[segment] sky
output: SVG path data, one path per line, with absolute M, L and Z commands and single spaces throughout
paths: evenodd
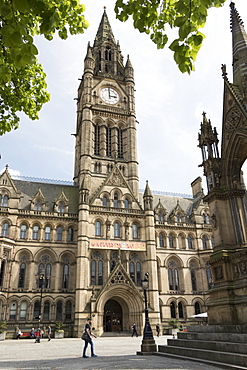
M 221 74 L 221 65 L 226 64 L 228 78 L 232 82 L 232 50 L 230 26 L 230 2 L 226 1 L 222 8 L 210 9 L 207 23 L 202 31 L 206 36 L 196 62 L 195 71 L 190 75 L 181 73 L 173 60 L 173 54 L 167 47 L 159 51 L 146 34 L 140 34 L 133 26 L 131 20 L 123 23 L 115 19 L 114 0 L 81 0 L 86 6 L 85 17 L 90 25 L 84 34 L 71 36 L 65 41 L 55 37 L 53 41 L 48 41 L 41 37 L 36 38 L 39 51 L 39 60 L 42 64 L 47 75 L 48 89 L 51 94 L 51 101 L 43 106 L 39 121 L 32 121 L 22 114 L 19 129 L 6 134 L 0 137 L 1 171 L 7 163 L 11 173 L 23 176 L 72 181 L 74 166 L 74 136 L 76 125 L 76 103 L 77 91 L 83 71 L 84 62 L 88 41 L 92 46 L 103 12 L 103 7 L 106 6 L 106 10 L 115 38 L 119 41 L 125 63 L 128 54 L 133 65 L 135 77 L 137 130 L 138 140 L 139 186 L 143 190 L 147 179 L 151 189 L 157 191 L 187 194 L 191 194 L 191 183 L 200 175 L 203 179 L 203 189 L 207 191 L 202 167 L 198 167 L 202 162 L 201 151 L 198 147 L 198 136 L 203 110 L 221 137 L 223 94 L 223 80 Z M 235 0 L 235 5 L 247 29 L 247 0 Z

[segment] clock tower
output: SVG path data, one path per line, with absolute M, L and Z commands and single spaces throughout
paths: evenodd
M 138 197 L 138 171 L 136 137 L 136 123 L 134 99 L 134 77 L 133 68 L 128 56 L 125 65 L 118 41 L 116 43 L 105 9 L 93 45 L 88 44 L 87 53 L 84 62 L 84 71 L 78 91 L 77 114 L 76 145 L 75 158 L 74 181 L 80 187 L 83 181 L 86 181 L 90 194 L 93 194 L 110 173 L 116 163 L 122 174 L 136 197 Z

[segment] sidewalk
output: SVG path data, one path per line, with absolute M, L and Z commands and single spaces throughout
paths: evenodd
M 94 338 L 95 352 L 99 357 L 85 359 L 81 357 L 84 341 L 76 338 L 62 339 L 53 339 L 49 342 L 44 338 L 41 343 L 34 343 L 32 339 L 8 340 L 0 343 L 0 369 L 11 370 L 20 370 L 24 369 L 33 370 L 74 370 L 89 369 L 96 370 L 151 369 L 176 370 L 180 369 L 187 370 L 217 370 L 221 368 L 206 365 L 202 363 L 198 362 L 171 359 L 167 357 L 153 356 L 137 356 L 135 352 L 140 351 L 142 337 L 100 337 L 95 339 Z M 159 338 L 155 337 L 156 344 L 166 344 L 168 338 L 172 336 L 163 336 Z M 90 352 L 88 348 L 88 356 Z

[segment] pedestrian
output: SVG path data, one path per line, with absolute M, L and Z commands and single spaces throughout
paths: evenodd
M 41 328 L 40 333 L 40 339 L 42 339 L 44 334 L 44 332 Z
M 17 329 L 16 336 L 18 340 L 19 340 L 22 334 L 21 330 L 18 328 Z
M 132 326 L 132 338 L 135 334 L 137 338 L 138 337 L 137 328 L 135 322 Z
M 91 330 L 91 326 L 92 322 L 91 318 L 88 318 L 86 323 L 85 325 L 84 332 L 87 333 L 87 339 L 85 341 L 84 350 L 83 348 L 83 353 L 82 357 L 84 358 L 88 358 L 90 356 L 86 356 L 86 351 L 89 343 L 91 346 L 91 357 L 97 357 L 96 353 L 95 355 L 94 352 L 94 345 L 92 339 L 92 337 L 97 338 L 96 335 L 93 334 Z
M 35 332 L 33 327 L 30 332 L 30 338 L 32 339 L 36 339 L 36 337 Z
M 49 342 L 51 339 L 51 326 L 49 325 L 47 329 L 48 339 Z
M 107 325 L 107 331 L 110 332 L 111 332 L 111 320 L 108 320 Z
M 158 323 L 156 326 L 157 337 L 159 337 L 160 331 L 160 327 Z

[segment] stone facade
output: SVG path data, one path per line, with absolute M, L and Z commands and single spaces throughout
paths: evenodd
M 11 178 L 7 166 L 0 178 L 0 259 L 1 263 L 0 282 L 0 320 L 7 320 L 9 325 L 25 328 L 37 326 L 39 317 L 43 326 L 63 321 L 66 335 L 79 336 L 83 329 L 87 317 L 92 315 L 95 332 L 100 335 L 105 331 L 127 331 L 135 321 L 140 332 L 144 322 L 142 279 L 145 273 L 149 271 L 149 283 L 148 296 L 150 321 L 153 329 L 158 322 L 165 329 L 171 319 L 178 319 L 181 324 L 188 325 L 193 322 L 192 315 L 206 311 L 209 289 L 212 284 L 211 270 L 208 264 L 213 247 L 212 228 L 208 205 L 203 200 L 204 196 L 201 185 L 201 177 L 192 182 L 192 197 L 152 194 L 147 182 L 144 193 L 139 192 L 134 95 L 134 71 L 129 58 L 125 64 L 119 45 L 115 40 L 105 10 L 93 46 L 88 45 L 83 74 L 78 91 L 74 181 L 70 184 L 35 181 Z

